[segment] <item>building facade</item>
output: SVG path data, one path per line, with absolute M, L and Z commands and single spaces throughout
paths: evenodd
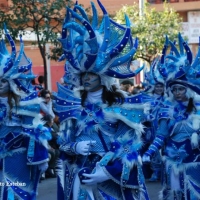
M 182 34 L 186 36 L 194 54 L 197 52 L 198 45 L 199 41 L 200 31 L 200 0 L 167 0 L 172 8 L 179 13 L 183 20 L 183 30 Z M 43 71 L 42 59 L 38 49 L 34 46 L 27 46 L 25 51 L 32 60 L 33 62 L 33 69 L 36 74 L 42 75 Z M 114 16 L 117 11 L 124 5 L 133 5 L 134 0 L 101 0 L 102 4 L 103 4 L 110 15 Z M 63 75 L 64 71 L 63 66 L 65 64 L 51 61 L 51 72 L 53 69 L 52 78 L 52 90 L 56 90 L 56 84 L 53 84 Z M 152 7 L 156 8 L 157 11 L 163 11 L 163 0 L 148 0 Z M 5 10 L 9 6 L 10 0 L 0 0 L 0 9 Z M 86 8 L 90 7 L 90 0 L 78 0 L 79 4 L 82 4 Z M 142 6 L 145 0 L 135 0 L 136 4 L 138 2 Z M 101 16 L 102 12 L 97 7 L 98 11 Z M 92 0 L 95 2 L 96 4 L 96 0 Z
M 182 35 L 187 37 L 188 38 L 188 42 L 194 54 L 197 52 L 200 40 L 199 41 L 200 33 L 200 0 L 169 0 L 170 6 L 176 11 L 177 11 L 182 18 L 183 20 L 182 26 L 183 30 L 182 31 Z M 157 11 L 162 11 L 163 7 L 163 1 L 161 0 L 148 0 L 152 7 L 156 8 Z

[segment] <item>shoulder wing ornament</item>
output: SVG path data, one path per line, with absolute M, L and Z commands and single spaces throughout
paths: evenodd
M 105 108 L 104 107 L 104 112 L 105 116 L 115 118 L 122 121 L 128 125 L 129 126 L 138 130 L 138 129 L 142 131 L 143 127 L 141 124 L 142 122 L 146 120 L 146 115 L 148 111 L 150 108 L 150 103 L 149 103 L 152 99 L 153 98 L 149 96 L 141 93 L 140 94 L 125 98 L 125 102 L 122 104 L 115 104 L 109 107 Z
M 60 122 L 62 122 L 68 119 L 75 118 L 75 119 L 79 117 L 81 113 L 81 99 L 76 97 L 75 96 L 72 90 L 69 89 L 58 83 L 58 91 L 57 93 L 53 93 L 55 99 L 54 104 L 54 109 L 55 113 L 59 118 Z

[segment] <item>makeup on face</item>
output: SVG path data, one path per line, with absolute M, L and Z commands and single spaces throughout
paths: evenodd
M 10 88 L 8 80 L 4 79 L 6 78 L 0 77 L 0 96 L 1 96 L 5 95 L 9 92 Z
M 158 95 L 162 95 L 164 92 L 164 85 L 162 84 L 157 83 L 154 88 L 154 93 Z
M 101 89 L 101 86 L 100 77 L 96 74 L 90 72 L 82 74 L 81 79 L 83 86 L 86 91 L 93 92 L 99 90 L 100 87 Z
M 174 96 L 174 99 L 178 101 L 187 101 L 188 99 L 186 95 L 187 89 L 187 88 L 181 85 L 177 85 L 179 84 L 175 85 L 174 84 L 171 88 L 171 91 Z

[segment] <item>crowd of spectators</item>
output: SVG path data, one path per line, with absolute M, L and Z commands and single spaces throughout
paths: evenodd
M 125 91 L 125 92 L 128 96 L 132 95 L 137 94 L 142 90 L 144 89 L 139 85 L 134 85 L 133 81 L 132 79 L 128 79 L 123 81 L 120 83 L 120 89 L 124 91 Z

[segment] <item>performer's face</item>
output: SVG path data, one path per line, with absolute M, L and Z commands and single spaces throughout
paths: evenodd
M 175 100 L 180 101 L 187 101 L 188 99 L 186 95 L 187 89 L 186 87 L 179 85 L 174 85 L 173 87 L 172 85 L 171 91 L 173 94 Z
M 98 90 L 102 87 L 101 85 L 100 78 L 99 76 L 93 73 L 89 73 L 91 72 L 82 74 L 81 78 L 83 86 L 85 90 L 90 92 L 94 92 Z
M 50 101 L 51 97 L 49 93 L 48 92 L 45 96 L 45 101 L 48 103 Z
M 162 95 L 164 92 L 164 85 L 162 84 L 157 83 L 154 88 L 154 93 L 158 95 Z
M 0 96 L 7 96 L 8 93 L 10 89 L 8 80 L 4 79 L 6 78 L 0 77 Z

